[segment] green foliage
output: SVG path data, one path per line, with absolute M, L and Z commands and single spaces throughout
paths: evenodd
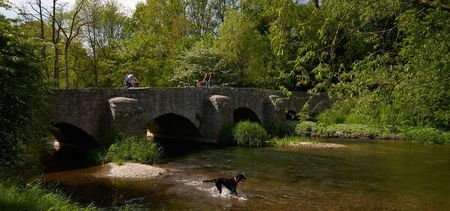
M 44 125 L 42 118 L 46 110 L 43 95 L 45 88 L 43 81 L 42 71 L 40 62 L 34 50 L 37 46 L 35 40 L 20 32 L 18 27 L 14 26 L 7 20 L 0 16 L 0 167 L 5 166 L 13 166 L 20 156 L 22 144 L 34 142 L 40 139 Z
M 62 192 L 55 190 L 52 188 L 46 188 L 38 182 L 34 182 L 23 185 L 20 184 L 11 180 L 7 180 L 2 178 L 0 180 L 0 192 L 3 194 L 0 194 L 0 210 L 95 210 L 96 208 L 91 205 L 85 208 L 81 207 L 79 204 L 71 202 L 69 198 L 65 196 Z
M 347 118 L 347 117 L 351 115 L 351 112 L 354 107 L 354 104 L 351 99 L 346 101 L 339 101 L 334 104 L 332 108 L 326 110 L 319 114 L 317 118 L 318 118 L 319 123 L 327 125 L 338 124 L 345 123 Z M 354 123 L 356 122 L 351 122 Z
M 354 138 L 365 138 L 363 137 L 372 138 L 383 138 L 389 136 L 394 136 L 388 133 L 391 133 L 387 129 L 369 125 L 359 124 L 336 124 L 334 125 L 330 125 L 320 128 L 319 131 L 321 137 L 331 137 Z
M 143 138 L 131 137 L 125 137 L 119 139 L 114 143 L 110 146 L 106 154 L 106 160 L 111 161 L 118 163 L 122 163 L 126 161 L 129 161 L 143 163 L 154 164 L 158 163 L 160 158 L 162 154 L 161 148 L 155 143 L 153 143 Z
M 171 83 L 175 86 L 179 86 L 183 87 L 188 86 L 195 86 L 197 80 L 202 80 L 206 72 L 212 72 L 212 86 L 235 86 L 238 79 L 238 76 L 235 63 L 233 63 L 226 57 L 213 48 L 203 43 L 198 43 L 193 47 L 186 51 L 180 56 L 176 62 L 177 63 L 174 74 L 170 79 Z
M 309 121 L 304 121 L 299 123 L 298 123 L 295 128 L 295 133 L 296 135 L 305 136 L 311 136 L 317 133 L 319 129 L 317 123 Z
M 260 36 L 256 30 L 254 21 L 249 16 L 244 13 L 241 13 L 234 10 L 229 10 L 226 14 L 225 21 L 221 27 L 219 33 L 219 37 L 216 43 L 216 45 L 220 52 L 230 59 L 233 63 L 237 64 L 238 75 L 239 77 L 237 82 L 239 86 L 251 86 L 266 87 L 271 86 L 272 80 L 268 71 L 265 67 L 264 57 L 268 47 L 264 39 Z
M 264 146 L 269 139 L 269 136 L 267 132 L 262 126 L 257 123 L 244 121 L 245 122 L 240 122 L 234 127 L 233 134 L 234 140 L 236 140 L 237 144 L 241 146 L 245 146 L 256 147 Z
M 282 137 L 286 137 L 294 135 L 296 130 L 297 122 L 298 121 L 286 121 L 284 122 L 283 122 L 279 129 L 279 131 L 277 135 Z
M 342 101 L 353 101 L 353 108 L 345 113 L 345 122 L 364 123 L 384 125 L 417 126 L 425 126 L 449 130 L 450 115 L 450 86 L 447 81 L 450 76 L 450 66 L 449 57 L 450 47 L 447 43 L 450 38 L 450 28 L 448 24 L 444 24 L 442 20 L 450 18 L 450 13 L 437 9 L 431 9 L 419 12 L 417 7 L 410 7 L 410 5 L 403 5 L 404 10 L 400 12 L 396 6 L 392 10 L 390 21 L 386 20 L 388 24 L 393 25 L 392 31 L 398 31 L 394 36 L 383 35 L 384 50 L 369 53 L 360 60 L 352 62 L 352 69 L 345 73 L 340 74 L 341 81 L 333 86 L 330 93 L 338 102 L 333 109 L 339 112 Z M 375 11 L 371 11 L 375 14 L 380 15 Z
M 404 129 L 401 133 L 401 135 L 402 139 L 409 140 L 415 142 L 431 144 L 445 144 L 445 143 L 449 144 L 450 142 L 450 132 L 445 132 L 438 130 L 434 128 L 423 127 L 420 127 L 416 128 L 410 128 Z
M 377 0 L 369 1 L 349 1 L 333 0 L 321 1 L 319 7 L 294 1 L 278 1 L 256 0 L 249 1 L 149 0 L 139 4 L 130 18 L 122 12 L 115 1 L 97 1 L 89 0 L 81 15 L 87 21 L 80 35 L 74 38 L 69 49 L 70 82 L 79 87 L 123 87 L 123 79 L 127 70 L 132 70 L 142 82 L 140 86 L 193 86 L 195 81 L 201 79 L 206 71 L 213 71 L 213 84 L 221 86 L 247 86 L 269 88 L 281 87 L 283 94 L 288 94 L 287 90 L 307 90 L 311 93 L 328 92 L 335 105 L 319 117 L 319 123 L 328 125 L 345 123 L 356 124 L 381 125 L 385 127 L 401 126 L 412 127 L 431 127 L 443 130 L 450 130 L 450 62 L 449 55 L 450 25 L 445 21 L 450 19 L 450 12 L 440 9 L 440 4 L 448 8 L 448 1 L 438 1 L 428 6 L 420 1 Z M 40 26 L 39 21 L 24 18 L 25 22 L 18 22 L 18 27 L 2 26 L 2 33 L 14 28 L 13 38 L 7 39 L 29 42 L 34 39 L 22 40 L 23 34 L 39 38 Z M 52 81 L 53 46 L 48 46 L 51 35 L 51 22 L 44 20 L 44 37 L 37 46 L 34 42 L 29 49 L 47 48 L 47 55 L 44 59 L 47 66 L 46 76 L 48 81 Z M 309 107 L 307 103 L 300 114 L 302 120 L 309 120 Z M 19 55 L 18 58 L 28 58 L 31 63 L 36 64 L 36 56 Z M 16 91 L 16 87 L 1 93 L 30 93 L 26 91 Z M 61 5 L 62 17 L 67 17 L 70 12 Z M 2 82 L 17 80 L 13 78 L 1 77 Z M 23 66 L 28 70 L 36 70 L 40 68 Z M 26 81 L 12 84 L 26 84 L 31 89 Z M 9 114 L 15 113 L 1 108 Z M 6 2 L 0 1 L 3 7 Z M 59 51 L 61 58 L 64 52 Z

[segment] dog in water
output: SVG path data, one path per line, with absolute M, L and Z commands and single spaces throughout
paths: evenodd
M 238 195 L 236 191 L 237 184 L 241 181 L 244 182 L 246 179 L 246 177 L 242 174 L 241 173 L 230 179 L 222 178 L 218 178 L 210 180 L 205 180 L 202 182 L 214 182 L 220 194 L 222 193 L 222 186 L 226 187 L 232 194 Z

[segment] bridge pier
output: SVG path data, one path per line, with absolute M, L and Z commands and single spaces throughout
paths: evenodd
M 273 133 L 278 132 L 282 123 L 286 120 L 285 114 L 286 106 L 284 102 L 283 98 L 277 95 L 271 95 L 265 100 L 264 105 L 264 120 L 262 123 L 265 129 L 269 132 Z
M 211 139 L 218 139 L 222 127 L 234 124 L 233 123 L 233 115 L 232 102 L 230 97 L 221 95 L 212 95 L 207 98 L 204 103 L 204 112 L 202 120 L 200 126 L 200 132 L 204 138 Z

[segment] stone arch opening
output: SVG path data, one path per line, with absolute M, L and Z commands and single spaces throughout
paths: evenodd
M 176 140 L 183 139 L 197 139 L 202 137 L 197 127 L 188 119 L 180 115 L 172 113 L 168 113 L 160 116 L 154 119 L 148 123 L 146 127 L 147 129 L 147 136 L 152 139 L 178 139 Z
M 82 151 L 93 148 L 98 147 L 99 145 L 92 136 L 91 136 L 86 132 L 80 128 L 71 124 L 63 122 L 56 122 L 51 124 L 53 126 L 50 130 L 50 132 L 54 137 L 58 143 L 60 149 L 73 149 Z
M 261 122 L 256 114 L 251 110 L 247 108 L 243 107 L 236 109 L 233 112 L 233 122 L 235 123 L 243 121 L 247 121 L 261 123 Z
M 286 120 L 295 121 L 301 120 L 300 119 L 298 113 L 294 111 L 290 110 L 289 109 L 286 113 Z
M 51 128 L 48 129 L 49 136 L 47 138 L 49 146 L 54 152 L 46 155 L 42 158 L 45 164 L 44 171 L 49 172 L 65 170 L 88 167 L 89 165 L 88 152 L 92 149 L 99 147 L 99 145 L 94 138 L 82 129 L 69 123 L 61 122 L 53 122 Z

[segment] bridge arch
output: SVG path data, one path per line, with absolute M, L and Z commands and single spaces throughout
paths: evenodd
M 82 150 L 86 150 L 90 148 L 94 148 L 99 146 L 99 145 L 92 136 L 79 127 L 76 126 L 69 123 L 63 122 L 53 122 L 52 125 L 53 126 L 49 131 L 55 138 L 58 142 L 60 148 L 63 149 Z
M 260 124 L 261 124 L 260 118 L 258 118 L 258 115 L 250 109 L 245 107 L 241 107 L 236 109 L 233 111 L 233 122 L 236 123 L 241 121 L 245 121 L 256 122 Z
M 147 134 L 148 137 L 157 139 L 160 138 L 183 139 L 192 139 L 201 138 L 201 134 L 195 124 L 191 122 L 188 118 L 182 116 L 174 113 L 169 113 L 158 116 L 146 124 Z

